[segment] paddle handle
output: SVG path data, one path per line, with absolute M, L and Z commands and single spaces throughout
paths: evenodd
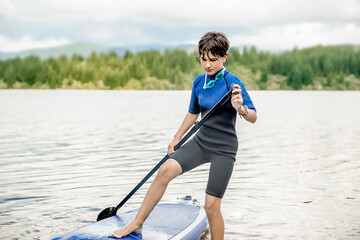
M 149 179 L 160 167 L 163 163 L 164 163 L 169 159 L 169 155 L 166 155 L 149 173 L 144 177 L 130 193 L 118 204 L 111 215 L 114 216 L 116 215 L 118 209 L 122 207 L 127 201 L 127 200 L 131 198 L 134 193 Z
M 234 83 L 232 83 L 229 91 L 215 104 L 213 108 L 211 108 L 199 122 L 195 124 L 185 136 L 175 145 L 174 150 L 178 149 L 188 140 L 190 136 L 194 134 L 211 115 L 216 110 L 231 97 L 232 92 L 234 89 Z M 113 210 L 111 215 L 114 216 L 116 215 L 118 209 L 122 207 L 133 195 L 160 167 L 161 165 L 167 161 L 170 157 L 169 155 L 165 155 L 165 157 L 146 175 L 137 185 Z
M 203 124 L 213 113 L 214 112 L 226 102 L 231 96 L 232 92 L 235 89 L 234 86 L 236 84 L 232 83 L 230 87 L 230 89 L 210 110 L 206 113 L 204 117 L 202 117 L 200 121 L 196 123 L 195 124 L 191 129 L 179 142 L 174 148 L 175 151 L 181 147 L 183 143 L 185 143 L 191 135 L 195 133 Z

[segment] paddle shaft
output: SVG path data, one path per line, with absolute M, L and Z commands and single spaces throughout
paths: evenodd
M 193 135 L 203 124 L 211 115 L 214 112 L 227 100 L 229 99 L 234 88 L 233 84 L 231 84 L 231 86 L 230 91 L 229 91 L 211 108 L 199 122 L 195 123 L 195 124 L 185 136 L 178 142 L 174 148 L 175 151 L 181 147 L 183 143 L 185 143 L 191 135 Z M 169 155 L 165 155 L 165 157 L 147 174 L 137 185 L 114 209 L 111 215 L 114 216 L 116 215 L 118 209 L 122 207 L 133 194 L 156 172 L 160 167 L 161 165 L 167 161 L 170 157 Z

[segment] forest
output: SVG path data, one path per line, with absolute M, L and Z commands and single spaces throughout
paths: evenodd
M 203 72 L 196 51 L 190 52 L 179 49 L 171 49 L 163 51 L 153 50 L 143 51 L 135 53 L 127 51 L 122 57 L 113 52 L 105 54 L 97 54 L 93 52 L 89 57 L 85 58 L 76 54 L 69 58 L 65 56 L 41 60 L 38 56 L 0 60 L 0 89 L 105 89 L 166 90 L 180 90 L 191 89 L 193 79 Z M 250 90 L 360 90 L 360 50 L 354 46 L 348 45 L 341 46 L 315 46 L 310 48 L 300 49 L 295 48 L 289 51 L 278 53 L 257 50 L 255 47 L 246 47 L 240 50 L 236 48 L 231 48 L 225 66 L 231 72 L 238 76 Z

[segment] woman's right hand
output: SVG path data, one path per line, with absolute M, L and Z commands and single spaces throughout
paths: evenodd
M 172 141 L 168 146 L 167 154 L 170 156 L 175 152 L 174 148 L 176 145 L 180 140 L 176 139 L 173 139 Z
M 183 136 L 190 128 L 195 122 L 199 115 L 200 114 L 195 114 L 188 112 L 185 117 L 179 129 L 175 135 L 172 141 L 168 146 L 167 154 L 170 156 L 171 155 L 175 152 L 174 148 L 180 141 Z

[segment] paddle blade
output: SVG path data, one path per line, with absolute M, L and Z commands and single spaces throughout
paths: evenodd
M 114 212 L 115 207 L 109 207 L 105 209 L 98 215 L 97 220 L 98 221 L 102 220 L 106 218 L 111 217 L 115 215 Z

